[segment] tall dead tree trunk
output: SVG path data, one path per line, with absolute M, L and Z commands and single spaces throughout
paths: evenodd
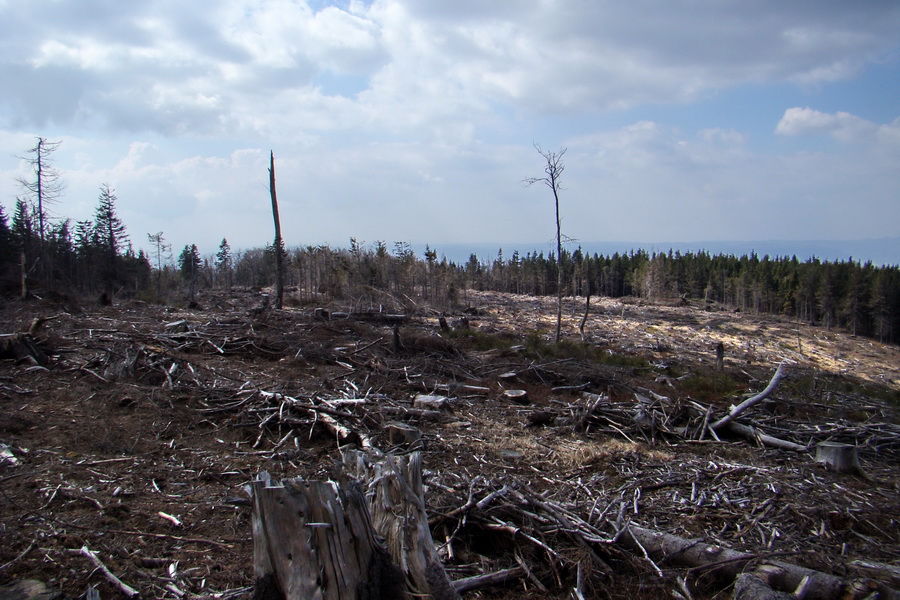
M 274 307 L 278 309 L 282 309 L 283 303 L 284 271 L 283 263 L 284 247 L 281 233 L 280 220 L 276 192 L 274 158 L 274 152 L 270 150 L 270 164 L 269 173 L 270 193 L 273 213 L 275 232 L 274 247 L 276 267 L 275 298 Z
M 561 188 L 559 180 L 565 168 L 562 159 L 567 150 L 565 148 L 557 152 L 543 151 L 539 145 L 535 144 L 535 148 L 546 161 L 545 172 L 545 177 L 525 179 L 524 183 L 529 186 L 538 183 L 545 183 L 553 192 L 555 207 L 556 239 L 557 253 L 557 317 L 555 337 L 556 344 L 560 343 L 561 333 L 562 303 L 563 291 L 563 270 L 562 247 L 561 225 L 558 193 Z

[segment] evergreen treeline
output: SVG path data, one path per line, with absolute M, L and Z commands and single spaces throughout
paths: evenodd
M 68 219 L 47 225 L 43 239 L 40 235 L 28 203 L 21 199 L 17 201 L 14 214 L 9 218 L 0 205 L 0 293 L 4 296 L 27 295 L 33 287 L 65 294 L 101 296 L 108 302 L 115 295 L 136 295 L 149 285 L 152 269 L 147 257 L 142 250 L 135 254 L 123 224 L 116 214 L 114 193 L 108 186 L 103 185 L 93 220 L 78 221 L 74 224 Z
M 463 265 L 448 260 L 429 247 L 420 259 L 406 242 L 396 242 L 391 249 L 381 240 L 367 247 L 352 238 L 348 250 L 316 245 L 287 249 L 285 283 L 295 301 L 322 302 L 341 300 L 357 306 L 410 305 L 421 299 L 439 308 L 451 307 L 468 288 L 536 295 L 562 295 L 634 296 L 654 300 L 685 298 L 702 299 L 728 309 L 783 315 L 805 322 L 845 328 L 853 333 L 892 342 L 900 341 L 900 267 L 846 261 L 799 260 L 787 257 L 712 255 L 708 253 L 648 253 L 642 250 L 606 256 L 562 249 L 559 262 L 554 254 L 532 253 L 505 258 L 501 250 L 493 261 L 482 261 L 473 253 Z M 18 199 L 11 217 L 0 208 L 0 297 L 27 295 L 32 287 L 64 294 L 99 297 L 109 301 L 117 297 L 136 297 L 151 301 L 194 301 L 197 290 L 237 286 L 266 287 L 275 281 L 275 254 L 272 246 L 234 252 L 225 238 L 214 256 L 202 257 L 194 244 L 184 246 L 175 262 L 162 232 L 148 235 L 151 253 L 134 252 L 125 225 L 116 214 L 116 193 L 106 184 L 101 185 L 93 220 L 73 222 L 68 219 L 52 221 L 47 217 L 47 204 L 58 200 L 61 189 L 47 158 L 58 145 L 39 138 L 32 152 L 35 180 L 21 182 L 27 197 Z
M 648 253 L 642 250 L 609 256 L 585 255 L 580 248 L 573 252 L 563 251 L 562 260 L 564 294 L 591 294 L 613 297 L 633 296 L 653 300 L 688 298 L 717 303 L 727 309 L 783 315 L 827 327 L 845 327 L 853 333 L 893 342 L 900 340 L 900 268 L 848 261 L 829 262 L 813 258 L 801 263 L 796 257 L 760 257 L 754 253 L 739 257 L 706 253 Z M 482 265 L 474 254 L 464 268 L 470 280 L 477 288 L 538 295 L 556 295 L 557 263 L 555 256 L 533 253 L 504 259 L 501 252 L 495 261 Z
M 609 256 L 584 254 L 580 249 L 562 252 L 564 295 L 621 297 L 632 296 L 650 300 L 701 299 L 729 310 L 777 314 L 891 342 L 900 341 L 900 268 L 852 261 L 825 262 L 814 258 L 801 263 L 796 257 L 710 255 L 706 253 L 648 253 L 642 250 Z M 137 297 L 151 301 L 188 301 L 200 290 L 238 286 L 256 288 L 271 286 L 276 276 L 273 246 L 234 252 L 225 238 L 214 256 L 202 257 L 196 245 L 185 245 L 175 262 L 162 233 L 147 236 L 152 246 L 149 256 L 142 250 L 135 255 L 122 224 L 115 215 L 114 195 L 107 185 L 102 187 L 94 220 L 76 222 L 74 232 L 68 219 L 51 226 L 43 248 L 31 222 L 27 204 L 20 200 L 11 220 L 0 210 L 0 276 L 6 296 L 19 292 L 22 258 L 28 280 L 67 293 Z M 471 288 L 534 295 L 557 295 L 558 263 L 554 254 L 532 253 L 505 258 L 501 250 L 493 261 L 482 261 L 473 253 L 463 265 L 445 259 L 429 247 L 420 259 L 406 242 L 396 242 L 391 249 L 381 240 L 366 248 L 351 237 L 349 249 L 338 249 L 325 245 L 288 248 L 285 284 L 295 301 L 317 303 L 340 300 L 362 307 L 408 304 L 423 300 L 439 308 L 450 308 Z M 42 260 L 49 270 L 37 268 Z

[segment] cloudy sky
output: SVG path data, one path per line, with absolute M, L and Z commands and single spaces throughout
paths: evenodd
M 102 183 L 116 189 L 118 208 L 136 247 L 147 247 L 147 233 L 163 232 L 176 249 L 195 242 L 204 253 L 213 252 L 224 236 L 234 248 L 259 247 L 273 238 L 267 176 L 269 150 L 274 150 L 284 236 L 288 246 L 326 243 L 345 248 L 350 240 L 444 244 L 458 243 L 549 244 L 554 235 L 552 196 L 547 188 L 522 186 L 522 179 L 542 175 L 544 165 L 533 144 L 552 150 L 567 148 L 561 207 L 564 234 L 581 241 L 844 240 L 900 236 L 900 4 L 894 0 L 758 0 L 374 0 L 218 0 L 213 2 L 90 0 L 0 0 L 0 201 L 9 215 L 21 190 L 14 181 L 28 172 L 23 157 L 38 136 L 63 141 L 54 158 L 67 187 L 54 212 L 76 220 L 90 218 Z

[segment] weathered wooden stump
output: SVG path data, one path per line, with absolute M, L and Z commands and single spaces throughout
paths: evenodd
M 252 485 L 254 512 L 253 517 L 255 600 L 289 600 L 313 598 L 319 600 L 379 600 L 416 598 L 439 600 L 458 600 L 459 596 L 441 564 L 431 537 L 424 501 L 421 455 L 415 452 L 408 457 L 373 456 L 349 449 L 344 456 L 344 477 L 338 482 L 291 480 L 275 484 L 265 472 Z
M 866 476 L 859 462 L 858 457 L 857 447 L 852 445 L 835 442 L 819 442 L 816 447 L 816 455 L 815 462 L 823 464 L 826 468 L 839 473 L 852 473 Z
M 402 573 L 392 562 L 383 543 L 375 537 L 369 513 L 361 489 L 354 482 L 340 485 L 333 482 L 291 480 L 280 483 L 274 483 L 264 471 L 252 485 L 254 508 L 253 517 L 255 600 L 297 600 L 306 599 L 335 600 L 369 600 L 393 598 L 406 599 Z
M 385 539 L 392 561 L 401 566 L 406 582 L 406 590 L 410 597 L 438 600 L 458 600 L 459 596 L 442 566 L 431 536 L 424 500 L 421 454 L 416 452 L 406 456 L 383 455 L 372 461 L 372 455 L 353 450 L 344 453 L 344 468 L 346 473 L 360 481 L 366 489 L 365 495 L 376 533 Z
M 502 395 L 504 399 L 511 401 L 517 404 L 526 405 L 531 403 L 526 390 L 514 389 L 509 389 L 504 391 Z

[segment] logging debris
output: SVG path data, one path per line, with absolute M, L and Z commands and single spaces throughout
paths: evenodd
M 629 532 L 644 530 L 728 549 L 752 566 L 782 560 L 873 591 L 870 585 L 889 586 L 900 548 L 897 531 L 900 436 L 896 401 L 897 349 L 808 327 L 802 353 L 790 346 L 797 329 L 769 318 L 595 299 L 583 333 L 587 343 L 562 354 L 540 339 L 553 315 L 542 299 L 468 292 L 475 309 L 442 336 L 437 314 L 388 308 L 383 319 L 335 305 L 316 315 L 316 306 L 254 311 L 260 296 L 245 291 L 202 298 L 207 309 L 170 309 L 138 303 L 89 308 L 76 315 L 19 303 L 0 313 L 2 331 L 22 332 L 39 317 L 49 317 L 31 336 L 48 357 L 44 367 L 15 357 L 0 361 L 0 477 L 4 493 L 0 551 L 0 583 L 40 577 L 76 597 L 95 585 L 106 596 L 123 591 L 79 550 L 86 547 L 122 583 L 145 597 L 251 597 L 251 514 L 244 488 L 264 470 L 279 478 L 333 479 L 341 456 L 352 448 L 421 454 L 427 514 L 436 549 L 457 591 L 478 589 L 483 598 L 562 598 L 574 595 L 713 598 L 727 586 L 709 567 L 685 565 L 658 555 L 645 538 L 631 546 Z M 868 478 L 821 467 L 813 452 L 822 443 L 851 445 Z M 784 375 L 771 393 L 719 428 L 713 426 L 744 401 L 763 392 L 782 362 Z M 579 338 L 582 302 L 567 322 L 568 335 Z M 724 339 L 723 372 L 711 349 Z M 529 403 L 520 404 L 510 390 L 522 390 Z M 734 432 L 734 427 L 751 428 L 748 438 Z M 765 441 L 785 441 L 789 451 Z M 402 347 L 393 347 L 396 326 Z

